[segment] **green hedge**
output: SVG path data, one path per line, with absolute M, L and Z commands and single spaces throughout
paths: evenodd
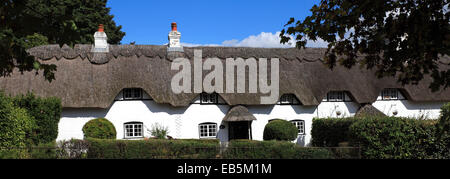
M 163 140 L 159 139 L 141 140 L 121 140 L 99 139 L 95 139 L 89 138 L 88 141 L 89 145 L 87 154 L 87 158 L 98 159 L 153 159 L 157 158 L 174 159 L 186 158 L 191 159 L 196 159 L 215 158 L 219 151 L 219 140 Z
M 107 139 L 116 139 L 116 130 L 114 126 L 111 122 L 104 118 L 99 118 L 88 121 L 83 127 L 82 130 L 84 134 L 84 138 L 88 138 Z
M 382 118 L 366 118 L 360 119 L 350 127 L 351 143 L 352 145 L 361 147 L 361 154 L 363 158 L 376 159 L 413 159 L 436 158 L 444 158 L 448 157 L 448 149 L 447 151 L 440 149 L 443 144 L 442 142 L 436 141 L 436 121 L 428 121 L 404 118 L 388 117 Z
M 262 141 L 240 140 L 234 140 L 229 142 L 229 146 L 223 154 L 223 158 L 228 159 L 333 159 L 333 154 L 329 150 L 321 148 L 307 148 L 296 146 L 296 144 L 290 142 L 280 141 Z
M 318 147 L 336 147 L 341 142 L 349 141 L 351 146 L 360 147 L 362 158 L 379 159 L 439 159 L 443 158 L 450 159 L 450 136 L 449 132 L 450 126 L 449 122 L 450 118 L 450 104 L 447 104 L 442 107 L 440 120 L 421 120 L 408 118 L 388 117 L 363 117 L 359 118 L 327 119 L 314 119 L 312 127 L 312 145 Z
M 31 135 L 34 145 L 37 145 L 45 143 L 50 143 L 55 142 L 58 134 L 58 124 L 61 117 L 62 106 L 60 99 L 53 97 L 45 98 L 37 97 L 31 93 L 26 94 L 28 95 L 19 95 L 12 98 L 16 106 L 26 109 L 32 117 L 35 122 L 36 126 L 33 130 L 33 135 Z
M 26 148 L 27 146 L 31 145 L 30 135 L 32 134 L 32 130 L 34 126 L 33 120 L 25 109 L 19 108 L 13 105 L 13 103 L 11 99 L 0 92 L 0 158 L 27 158 L 28 154 Z
M 312 138 L 311 144 L 316 147 L 337 147 L 340 142 L 349 142 L 349 127 L 356 121 L 355 118 L 313 118 L 312 128 L 311 132 Z
M 295 126 L 295 125 L 288 121 L 277 119 L 270 122 L 265 126 L 263 134 L 263 139 L 266 140 L 276 140 L 287 141 L 291 141 L 296 139 L 298 134 L 298 130 Z

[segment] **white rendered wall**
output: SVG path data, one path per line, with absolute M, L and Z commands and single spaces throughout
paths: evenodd
M 218 129 L 222 122 L 222 120 L 229 108 L 227 105 L 207 105 L 193 104 L 188 107 L 177 108 L 173 107 L 168 104 L 158 104 L 151 100 L 133 100 L 131 101 L 115 101 L 109 110 L 95 109 L 70 109 L 64 108 L 62 114 L 59 124 L 59 132 L 56 140 L 83 139 L 83 135 L 82 128 L 86 122 L 92 119 L 103 117 L 112 122 L 116 129 L 117 133 L 117 139 L 124 139 L 124 123 L 131 122 L 142 122 L 144 126 L 144 137 L 151 137 L 147 129 L 151 129 L 152 125 L 157 124 L 168 128 L 169 132 L 168 135 L 177 138 L 199 138 L 198 124 L 209 122 L 217 123 L 218 130 L 218 138 L 222 141 L 228 141 L 228 131 Z
M 170 136 L 181 139 L 199 139 L 198 125 L 202 123 L 211 122 L 217 124 L 218 133 L 217 138 L 221 141 L 228 141 L 228 123 L 222 121 L 230 107 L 227 105 L 200 105 L 197 98 L 189 107 L 173 107 L 168 104 L 160 104 L 156 103 L 152 100 L 115 101 L 109 109 L 75 109 L 63 108 L 62 117 L 59 124 L 59 131 L 57 140 L 83 139 L 83 135 L 82 128 L 87 121 L 97 118 L 103 117 L 112 122 L 116 129 L 117 133 L 117 139 L 124 139 L 124 123 L 131 122 L 142 122 L 144 126 L 144 137 L 151 137 L 147 130 L 151 128 L 153 124 L 158 124 L 168 128 Z M 350 102 L 325 102 L 317 106 L 287 105 L 255 106 L 247 106 L 248 110 L 258 119 L 251 124 L 252 140 L 263 140 L 263 133 L 265 125 L 272 119 L 283 119 L 288 121 L 295 120 L 305 120 L 305 135 L 300 135 L 295 142 L 303 146 L 309 145 L 311 137 L 311 133 L 312 119 L 316 117 L 336 117 L 327 115 L 332 113 L 334 106 L 339 105 L 341 110 L 345 113 L 354 114 L 356 106 Z M 225 129 L 220 129 L 221 124 L 225 126 Z M 224 102 L 219 99 L 219 103 Z
M 415 118 L 422 119 L 438 119 L 440 115 L 440 109 L 446 102 L 415 102 L 407 100 L 401 92 L 398 92 L 398 100 L 383 100 L 380 93 L 377 99 L 372 105 L 379 110 L 388 116 L 405 117 Z
M 316 117 L 319 118 L 327 118 L 329 117 L 336 118 L 353 117 L 360 107 L 361 106 L 357 103 L 353 102 L 323 102 L 318 105 L 316 113 Z
M 117 132 L 117 139 L 124 139 L 124 123 L 131 122 L 142 122 L 144 126 L 144 137 L 151 137 L 147 130 L 157 123 L 168 128 L 170 136 L 181 139 L 199 139 L 198 125 L 202 123 L 216 123 L 218 131 L 217 138 L 221 141 L 228 141 L 228 122 L 221 122 L 230 108 L 227 104 L 211 105 L 200 105 L 198 97 L 189 107 L 173 107 L 168 104 L 158 104 L 151 100 L 115 101 L 109 109 L 64 108 L 62 112 L 62 117 L 59 123 L 59 132 L 56 140 L 83 139 L 83 135 L 82 128 L 86 122 L 95 118 L 104 117 L 113 123 Z M 354 115 L 359 108 L 359 104 L 352 102 L 323 102 L 317 106 L 289 105 L 251 106 L 247 106 L 249 112 L 253 114 L 257 120 L 251 122 L 252 140 L 263 140 L 263 133 L 265 125 L 272 119 L 283 119 L 288 121 L 295 120 L 305 120 L 305 135 L 300 135 L 295 142 L 303 146 L 308 146 L 311 139 L 312 118 L 341 117 L 349 117 Z M 410 117 L 415 117 L 424 115 L 428 118 L 433 119 L 439 117 L 440 107 L 444 104 L 443 102 L 425 103 L 416 103 L 405 100 L 392 100 L 388 101 L 377 101 L 372 105 L 386 114 L 391 115 L 394 108 L 398 111 L 397 116 Z M 341 111 L 341 116 L 336 114 L 337 110 Z M 225 126 L 225 129 L 220 129 L 221 124 Z M 220 98 L 218 103 L 224 103 Z

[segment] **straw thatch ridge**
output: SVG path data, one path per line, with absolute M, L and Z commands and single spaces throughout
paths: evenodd
M 193 55 L 195 49 L 201 49 L 203 58 L 210 58 L 217 57 L 222 61 L 225 68 L 225 58 L 256 58 L 279 58 L 280 80 L 278 97 L 284 94 L 294 94 L 304 106 L 318 105 L 329 91 L 348 91 L 356 102 L 362 104 L 373 103 L 384 88 L 400 88 L 410 101 L 450 101 L 450 89 L 445 89 L 434 93 L 427 87 L 432 79 L 428 76 L 417 85 L 409 85 L 403 86 L 397 83 L 394 78 L 387 78 L 379 79 L 374 75 L 374 71 L 354 67 L 350 69 L 337 65 L 332 71 L 324 65 L 320 59 L 324 56 L 326 49 L 310 48 L 300 50 L 293 48 L 286 49 L 274 48 L 213 47 L 184 47 L 184 53 L 176 52 L 167 52 L 167 46 L 145 45 L 110 45 L 108 53 L 91 53 L 92 45 L 75 45 L 73 49 L 65 45 L 61 47 L 57 45 L 46 45 L 29 49 L 28 52 L 44 63 L 57 65 L 55 80 L 50 83 L 44 79 L 42 75 L 36 75 L 34 71 L 21 73 L 16 70 L 10 77 L 0 77 L 0 89 L 12 95 L 21 94 L 31 91 L 40 96 L 55 96 L 61 98 L 64 107 L 80 108 L 84 107 L 95 108 L 108 108 L 113 102 L 117 94 L 124 88 L 142 88 L 158 103 L 167 103 L 173 106 L 188 106 L 199 93 L 179 94 L 173 93 L 171 87 L 171 78 L 179 72 L 171 70 L 171 60 L 178 57 L 184 57 L 189 59 L 193 69 Z M 267 96 L 270 94 L 235 93 L 231 94 L 217 92 L 228 105 L 260 105 L 260 96 Z M 204 78 L 209 71 L 203 71 Z M 244 80 L 249 84 L 248 75 Z M 224 74 L 224 84 L 226 79 Z M 192 88 L 194 87 L 192 79 Z
M 194 49 L 201 49 L 203 58 L 211 58 L 216 57 L 221 59 L 232 58 L 236 58 L 240 57 L 245 59 L 250 58 L 277 58 L 291 60 L 315 61 L 319 59 L 317 54 L 323 54 L 326 49 L 317 48 L 313 48 L 306 50 L 301 50 L 285 48 L 260 48 L 238 47 L 184 47 L 184 53 L 180 53 L 183 55 L 178 55 L 172 56 L 173 52 L 167 53 L 167 46 L 155 45 L 109 45 L 109 53 L 95 53 L 91 52 L 92 45 L 85 45 L 77 44 L 72 48 L 66 45 L 61 46 L 57 45 L 45 45 L 28 49 L 29 54 L 43 60 L 49 60 L 53 58 L 59 59 L 63 58 L 68 59 L 74 59 L 78 57 L 84 59 L 88 58 L 93 64 L 102 64 L 120 56 L 127 57 L 135 56 L 139 57 L 143 56 L 151 58 L 158 57 L 162 59 L 166 59 L 170 61 L 178 57 L 184 57 L 190 59 L 194 58 Z
M 223 121 L 233 122 L 244 121 L 252 121 L 257 119 L 249 112 L 247 108 L 241 105 L 240 105 L 232 107 L 229 111 L 228 111 L 226 115 L 223 119 Z

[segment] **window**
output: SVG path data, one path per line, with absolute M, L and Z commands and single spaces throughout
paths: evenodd
M 332 91 L 327 94 L 327 100 L 325 101 L 334 102 L 340 102 L 345 101 L 345 92 L 343 91 Z
M 384 89 L 381 93 L 382 100 L 395 100 L 399 99 L 398 95 L 398 91 L 399 90 L 390 88 L 388 89 Z
M 207 93 L 202 93 L 200 96 L 200 104 L 218 104 L 218 94 L 216 93 L 209 94 Z
M 129 122 L 124 124 L 125 138 L 136 138 L 143 137 L 143 123 L 141 122 Z
M 298 134 L 303 135 L 305 134 L 305 124 L 304 120 L 292 120 L 291 122 L 296 126 L 298 130 Z
M 217 124 L 215 123 L 201 123 L 203 124 L 199 124 L 199 132 L 200 138 L 211 138 L 216 137 L 217 129 Z
M 142 89 L 138 88 L 125 88 L 127 89 L 123 89 L 123 99 L 126 100 L 138 99 L 142 99 Z
M 296 97 L 294 96 L 296 95 L 290 94 L 284 94 L 286 95 L 282 95 L 280 99 L 278 104 L 291 104 L 289 105 L 296 104 L 300 104 Z

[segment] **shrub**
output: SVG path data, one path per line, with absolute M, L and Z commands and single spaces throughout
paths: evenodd
M 88 138 L 107 139 L 115 139 L 116 137 L 116 130 L 114 126 L 111 122 L 104 118 L 99 118 L 91 120 L 84 125 L 82 130 L 84 134 L 84 138 Z
M 443 139 L 450 135 L 450 103 L 447 103 L 441 107 L 441 113 L 440 117 L 439 122 L 437 125 L 437 136 L 439 140 L 442 139 Z
M 87 158 L 94 159 L 153 159 L 157 158 L 174 159 L 198 159 L 215 158 L 219 151 L 219 140 L 163 140 L 159 139 L 143 140 L 121 140 L 99 139 L 88 139 L 89 146 L 87 154 Z
M 0 93 L 0 158 L 26 158 L 28 154 L 26 149 L 31 143 L 30 137 L 34 124 L 26 110 L 14 106 L 10 98 L 9 98 L 2 93 Z
M 337 147 L 340 142 L 345 142 L 349 141 L 349 127 L 355 122 L 355 118 L 315 118 L 313 120 L 311 133 L 312 137 L 312 141 L 311 142 L 313 146 L 320 147 Z
M 381 118 L 365 118 L 357 120 L 350 128 L 350 137 L 352 145 L 359 145 L 361 148 L 361 154 L 363 158 L 382 159 L 406 159 L 413 158 L 417 159 L 426 158 L 437 158 L 436 154 L 432 154 L 436 151 L 435 141 L 436 143 L 435 134 L 436 132 L 435 121 L 430 121 L 392 117 L 385 117 Z
M 149 130 L 148 131 L 150 134 L 158 139 L 165 139 L 167 136 L 168 132 L 168 128 L 157 123 L 151 126 L 153 127 Z
M 13 98 L 13 101 L 16 106 L 26 109 L 35 122 L 36 126 L 33 130 L 33 135 L 29 137 L 33 140 L 34 145 L 45 144 L 55 142 L 58 134 L 58 125 L 61 115 L 62 108 L 61 101 L 57 98 L 53 97 L 47 98 L 43 98 L 37 97 L 31 93 L 26 94 L 28 95 L 19 95 Z
M 284 141 L 261 141 L 239 140 L 230 141 L 229 146 L 223 154 L 223 158 L 228 159 L 329 159 L 333 158 L 333 154 L 329 150 L 321 148 L 306 148 L 297 146 L 293 143 Z
M 263 139 L 266 140 L 274 140 L 291 141 L 296 139 L 298 134 L 298 130 L 295 126 L 295 125 L 288 121 L 282 120 L 278 120 L 278 119 L 270 122 L 265 126 L 263 134 Z
M 58 141 L 57 146 L 56 155 L 58 159 L 83 159 L 87 157 L 87 153 L 89 146 L 89 145 L 88 141 L 84 140 L 80 140 L 72 139 L 73 140 L 63 141 Z

